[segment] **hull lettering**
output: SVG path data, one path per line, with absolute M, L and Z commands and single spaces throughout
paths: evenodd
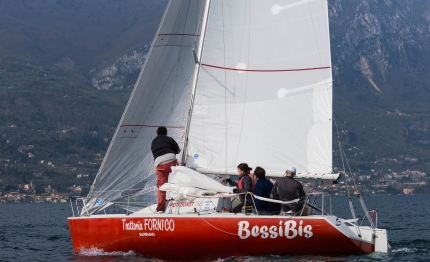
M 125 230 L 134 230 L 141 231 L 143 230 L 148 231 L 146 230 L 153 231 L 174 231 L 175 227 L 175 222 L 171 219 L 144 219 L 143 222 L 139 221 L 135 221 L 131 220 L 127 221 L 127 219 L 122 219 L 122 229 Z
M 302 237 L 309 238 L 313 236 L 312 227 L 311 225 L 303 225 L 303 220 L 300 220 L 299 224 L 293 220 L 282 222 L 281 220 L 278 225 L 265 225 L 260 227 L 256 225 L 251 227 L 249 221 L 240 221 L 238 224 L 238 236 L 242 239 L 246 239 L 251 236 L 254 237 L 260 237 L 264 239 L 269 238 L 285 237 L 288 239 L 292 239 L 298 237 Z

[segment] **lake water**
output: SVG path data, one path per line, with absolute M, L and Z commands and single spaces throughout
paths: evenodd
M 83 254 L 74 254 L 67 224 L 67 217 L 73 215 L 69 204 L 38 203 L 25 203 L 23 204 L 0 204 L 0 261 L 145 261 L 151 260 L 132 253 L 105 254 L 99 252 Z M 300 261 L 430 261 L 430 231 L 428 223 L 430 216 L 430 195 L 399 195 L 397 196 L 365 196 L 364 199 L 368 209 L 378 208 L 379 214 L 378 227 L 387 229 L 392 251 L 386 254 L 378 254 L 378 253 L 363 255 L 331 257 L 315 256 L 302 256 L 298 257 L 284 256 L 246 257 L 229 258 L 219 261 L 257 261 L 268 260 L 285 261 L 289 260 Z M 351 218 L 346 197 L 336 197 L 332 199 L 334 215 L 345 218 Z M 357 216 L 364 216 L 359 206 L 354 195 L 353 197 Z

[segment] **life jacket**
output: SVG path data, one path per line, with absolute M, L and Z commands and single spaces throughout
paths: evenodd
M 243 175 L 238 182 L 238 188 L 239 190 L 243 190 L 243 183 L 242 181 L 244 177 Z M 255 181 L 252 175 L 251 174 L 247 174 L 250 179 L 251 179 L 252 183 L 252 192 L 254 191 L 255 183 Z

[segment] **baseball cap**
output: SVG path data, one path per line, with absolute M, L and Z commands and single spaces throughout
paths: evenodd
M 292 166 L 288 166 L 286 169 L 286 172 L 293 174 L 296 174 L 296 168 Z

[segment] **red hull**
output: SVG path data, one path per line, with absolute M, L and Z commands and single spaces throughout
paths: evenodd
M 75 253 L 86 249 L 97 248 L 107 252 L 121 251 L 126 252 L 131 250 L 142 255 L 167 260 L 211 260 L 234 256 L 260 256 L 270 254 L 299 255 L 331 255 L 354 254 L 373 252 L 374 248 L 373 244 L 359 240 L 349 238 L 324 218 L 239 216 L 217 217 L 208 215 L 204 216 L 130 216 L 78 218 L 70 218 L 68 221 Z

